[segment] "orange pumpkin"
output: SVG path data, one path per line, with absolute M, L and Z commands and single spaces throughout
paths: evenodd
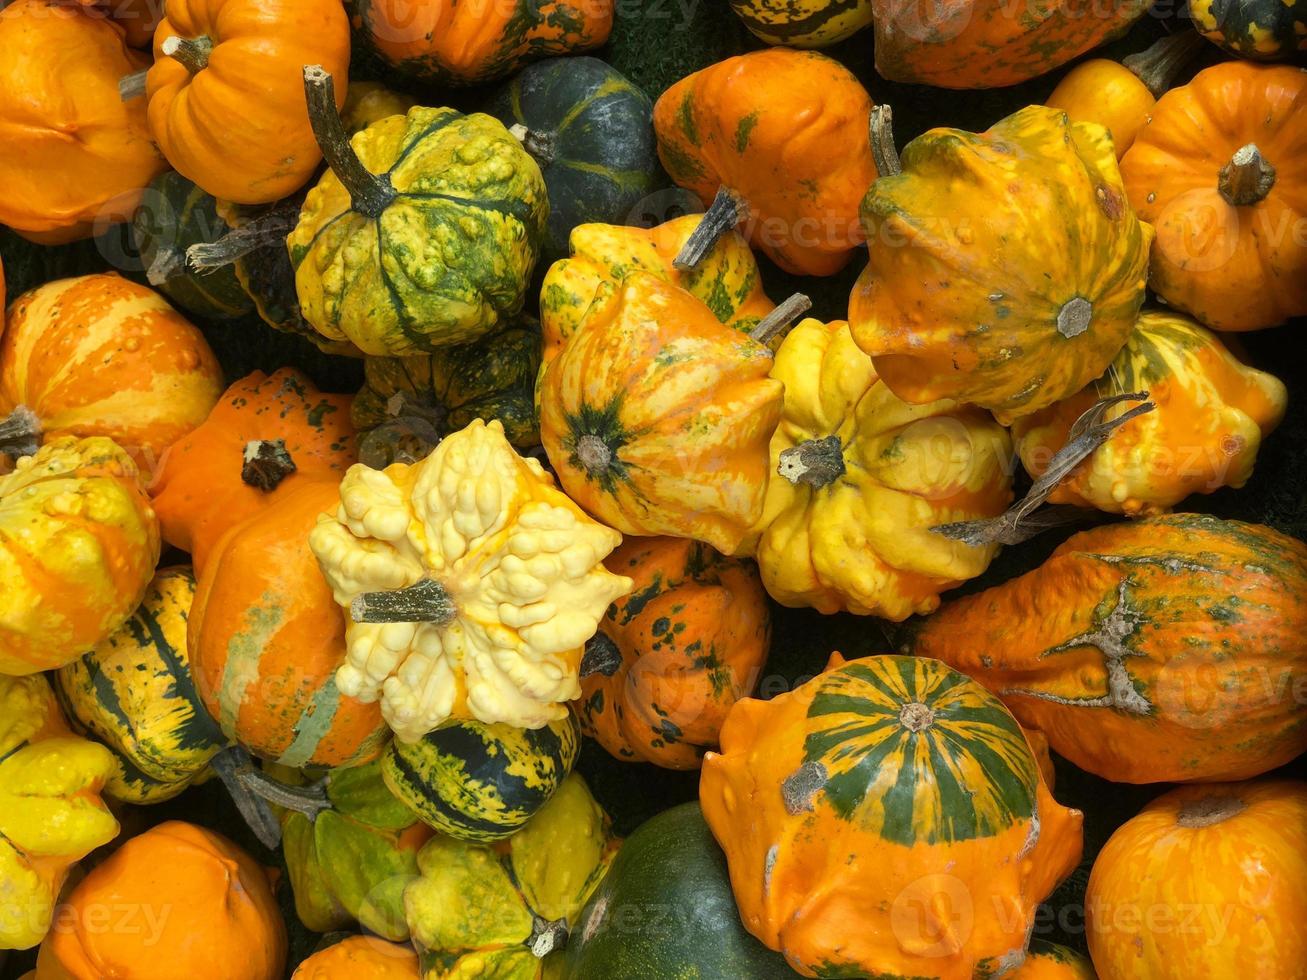
M 771 48 L 731 58 L 696 72 L 667 89 L 654 106 L 654 119 L 659 155 L 669 175 L 708 205 L 723 190 L 698 231 L 709 244 L 726 229 L 740 224 L 753 245 L 790 273 L 830 276 L 844 266 L 865 235 L 859 221 L 859 202 L 877 175 L 866 133 L 873 101 L 857 78 L 839 63 L 817 52 Z M 682 252 L 682 259 L 697 265 L 697 253 Z
M 620 760 L 651 762 L 670 769 L 698 769 L 704 750 L 716 747 L 719 729 L 735 701 L 752 693 L 769 650 L 770 616 L 757 570 L 750 562 L 724 557 L 706 545 L 677 537 L 630 538 L 604 561 L 609 571 L 633 579 L 633 591 L 611 604 L 581 661 L 582 696 L 577 711 L 584 731 Z
M 130 47 L 141 49 L 149 48 L 156 28 L 163 15 L 163 3 L 159 0 L 72 0 L 93 15 L 108 19 L 122 29 L 126 42 Z
M 1149 284 L 1168 303 L 1216 330 L 1250 330 L 1272 326 L 1307 312 L 1307 104 L 1307 74 L 1297 68 L 1230 60 L 1202 71 L 1189 84 L 1164 94 L 1120 166 L 1129 200 L 1142 219 L 1155 225 L 1157 236 L 1150 263 Z
M 201 423 L 215 403 L 222 388 L 222 370 L 202 333 L 152 290 L 112 273 L 59 280 L 29 291 L 14 300 L 0 343 L 0 419 L 24 405 L 36 416 L 46 437 L 106 435 L 128 451 L 147 473 L 152 472 L 165 448 Z
M 420 976 L 417 956 L 411 947 L 398 945 L 372 936 L 351 936 L 316 953 L 301 962 L 291 980 L 419 980 Z
M 340 0 L 170 0 L 154 37 L 155 60 L 147 76 L 149 128 L 172 167 L 211 195 L 238 204 L 273 203 L 302 187 L 314 173 L 322 158 L 310 126 L 302 78 L 303 66 L 320 65 L 340 82 L 334 91 L 338 110 L 344 103 L 350 54 L 349 22 Z
M 1023 577 L 947 604 L 915 630 L 908 647 L 919 656 L 937 658 L 970 675 L 999 694 L 1023 724 L 1042 731 L 1053 750 L 1084 770 L 1122 783 L 1246 778 L 1275 768 L 1307 750 L 1307 726 L 1288 686 L 1307 669 L 1307 545 L 1265 527 L 1178 513 L 1098 528 L 1072 536 L 1041 566 Z
M 269 376 L 257 371 L 234 383 L 224 392 L 203 424 L 170 447 L 150 488 L 165 542 L 191 553 L 197 571 L 202 569 L 212 548 L 225 531 L 276 502 L 280 496 L 307 479 L 323 476 L 338 480 L 355 459 L 350 396 L 319 392 L 308 377 L 293 368 L 282 368 Z
M 365 704 L 338 692 L 335 675 L 346 655 L 344 618 L 307 543 L 319 515 L 339 507 L 339 479 L 323 475 L 301 480 L 228 531 L 214 545 L 200 574 L 188 625 L 188 643 L 194 680 L 201 699 L 227 736 L 261 757 L 293 768 L 356 765 L 379 755 L 388 734 L 378 703 Z
M 1032 938 L 1024 963 L 1006 977 L 1010 980 L 1098 980 L 1092 965 L 1087 958 L 1064 946 Z
M 805 976 L 935 977 L 950 980 L 999 975 L 1022 961 L 1037 906 L 1080 860 L 1082 815 L 1053 800 L 1021 728 L 1003 705 L 983 687 L 936 661 L 883 655 L 845 662 L 773 701 L 740 700 L 721 730 L 721 753 L 705 756 L 699 789 L 704 816 L 727 857 L 734 894 L 746 928 Z
M 56 925 L 42 945 L 37 961 L 36 980 L 103 980 L 107 977 L 129 977 L 133 980 L 229 980 L 281 980 L 287 949 L 285 926 L 265 870 L 227 838 L 192 824 L 169 820 L 129 840 L 88 874 L 69 894 Z
M 146 56 L 126 48 L 121 30 L 99 16 L 55 0 L 18 0 L 0 10 L 0 145 L 5 149 L 0 155 L 0 222 L 41 243 L 54 244 L 91 236 L 94 225 L 128 221 L 149 181 L 168 166 L 149 137 L 143 105 L 120 100 L 118 80 L 148 64 Z
M 1162 795 L 1115 831 L 1095 860 L 1086 895 L 1088 945 L 1101 980 L 1192 980 L 1196 978 L 1301 978 L 1307 959 L 1307 931 L 1303 926 L 1307 903 L 1307 784 L 1295 780 L 1186 786 Z

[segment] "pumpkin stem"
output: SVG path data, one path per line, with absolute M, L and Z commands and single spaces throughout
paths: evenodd
M 520 123 L 512 125 L 509 129 L 510 134 L 520 142 L 528 154 L 534 159 L 541 168 L 546 167 L 552 163 L 556 157 L 556 134 L 534 131 Z
M 1176 822 L 1179 826 L 1192 829 L 1200 829 L 1220 823 L 1236 815 L 1246 809 L 1246 804 L 1236 796 L 1218 795 L 1209 795 L 1183 805 L 1177 815 Z
M 902 172 L 901 164 L 894 140 L 892 107 L 886 104 L 873 106 L 869 119 L 869 140 L 875 166 L 879 177 L 895 176 Z
M 241 476 L 242 482 L 265 493 L 275 490 L 283 480 L 296 471 L 297 467 L 283 440 L 250 440 L 243 449 Z
M 542 959 L 554 951 L 564 948 L 569 937 L 569 931 L 565 919 L 547 920 L 537 914 L 533 914 L 532 932 L 525 943 L 535 957 Z
M 720 186 L 713 201 L 674 259 L 673 266 L 681 270 L 695 269 L 723 235 L 737 227 L 743 216 L 742 200 L 728 188 Z
M 1091 323 L 1093 314 L 1093 307 L 1090 301 L 1082 297 L 1077 296 L 1067 301 L 1059 310 L 1056 320 L 1057 331 L 1065 338 L 1071 339 L 1085 332 Z
M 833 435 L 822 439 L 809 439 L 780 453 L 777 473 L 793 484 L 803 484 L 816 489 L 823 489 L 845 474 L 846 470 L 842 444 L 838 436 Z
M 921 702 L 908 702 L 902 705 L 899 715 L 900 722 L 905 728 L 914 733 L 919 733 L 932 725 L 935 719 L 933 709 Z
M 1248 143 L 1236 151 L 1229 162 L 1219 172 L 1218 191 L 1229 204 L 1236 206 L 1248 206 L 1256 204 L 1266 198 L 1276 181 L 1276 169 L 1262 155 L 1255 143 Z
M 1026 496 L 1000 516 L 994 518 L 937 525 L 931 529 L 937 533 L 971 546 L 997 543 L 1011 545 L 1025 541 L 1047 528 L 1080 520 L 1085 512 L 1079 508 L 1050 508 L 1037 515 L 1033 514 L 1062 480 L 1103 444 L 1116 429 L 1133 419 L 1154 410 L 1154 403 L 1147 401 L 1148 392 L 1115 394 L 1101 399 L 1083 413 L 1071 427 L 1066 444 L 1052 457 L 1046 470 L 1033 484 Z M 1125 401 L 1143 402 L 1113 419 L 1104 421 L 1107 408 Z
M 174 35 L 163 40 L 160 49 L 161 53 L 165 56 L 174 58 L 186 68 L 190 74 L 195 75 L 207 68 L 214 44 L 209 37 L 185 38 Z
M 319 65 L 304 66 L 303 75 L 309 118 L 316 139 L 327 163 L 350 195 L 352 210 L 372 219 L 377 219 L 396 197 L 388 174 L 374 174 L 366 168 L 353 148 L 335 104 L 334 82 L 331 74 Z
M 146 278 L 151 286 L 158 287 L 175 277 L 185 266 L 185 253 L 171 245 L 159 249 L 146 271 Z
M 126 102 L 145 95 L 148 69 L 123 76 L 119 81 L 118 88 L 121 101 Z
M 597 673 L 607 677 L 613 676 L 621 666 L 623 658 L 618 646 L 607 634 L 600 630 L 585 644 L 579 670 L 580 677 L 584 678 Z
M 1205 44 L 1204 38 L 1195 30 L 1186 30 L 1163 37 L 1143 51 L 1123 58 L 1122 64 L 1136 75 L 1154 97 L 1158 98 L 1172 86 L 1181 71 L 1196 55 Z
M 0 454 L 16 457 L 30 456 L 35 454 L 41 446 L 42 428 L 40 420 L 30 408 L 20 405 L 13 410 L 7 417 L 0 421 Z
M 812 304 L 809 297 L 800 293 L 795 293 L 786 299 L 767 315 L 760 319 L 750 332 L 750 337 L 760 344 L 766 345 L 782 330 L 786 328 L 800 315 L 810 309 Z
M 582 467 L 592 476 L 599 476 L 607 471 L 612 462 L 613 454 L 606 442 L 599 436 L 592 434 L 587 434 L 580 437 L 576 442 L 575 453 Z
M 245 788 L 263 801 L 305 815 L 312 823 L 321 812 L 334 809 L 325 791 L 329 777 L 324 777 L 316 782 L 303 786 L 292 786 L 278 781 L 257 767 L 252 765 L 237 770 L 237 778 Z
M 281 825 L 276 815 L 265 800 L 251 791 L 242 780 L 240 774 L 245 771 L 255 769 L 253 760 L 248 751 L 239 746 L 233 746 L 220 752 L 210 760 L 210 765 L 224 785 L 241 815 L 256 838 L 270 850 L 276 850 L 281 844 Z
M 350 608 L 351 619 L 357 623 L 430 623 L 440 626 L 447 625 L 457 617 L 457 607 L 443 586 L 431 579 L 425 579 L 399 590 L 363 593 L 353 599 Z
M 233 263 L 251 252 L 262 248 L 276 246 L 284 248 L 287 235 L 292 231 L 298 221 L 299 207 L 278 207 L 225 234 L 215 242 L 193 244 L 186 251 L 186 260 L 190 268 L 198 272 L 208 271 Z

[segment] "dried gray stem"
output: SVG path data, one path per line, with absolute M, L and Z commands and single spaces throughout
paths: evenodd
M 718 190 L 712 203 L 673 261 L 673 265 L 679 270 L 695 269 L 723 235 L 737 226 L 744 215 L 740 200 L 734 192 L 722 185 Z
M 276 850 L 281 844 L 281 827 L 280 822 L 266 800 L 253 792 L 241 779 L 241 773 L 255 768 L 253 760 L 248 751 L 239 746 L 233 746 L 220 752 L 210 760 L 210 766 L 222 781 L 242 817 L 256 838 L 270 850 Z
M 810 309 L 812 304 L 809 297 L 800 293 L 795 293 L 786 299 L 760 320 L 750 331 L 750 338 L 761 344 L 767 345 L 777 333 L 785 329 L 800 315 Z
M 457 617 L 457 608 L 444 587 L 434 580 L 425 579 L 403 589 L 365 593 L 355 597 L 350 606 L 351 619 L 357 623 L 432 623 L 439 626 L 447 624 Z

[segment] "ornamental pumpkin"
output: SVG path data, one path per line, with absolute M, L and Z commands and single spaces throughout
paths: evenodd
M 769 348 L 719 322 L 710 309 L 691 294 L 649 273 L 636 271 L 616 283 L 602 282 L 588 312 L 561 352 L 546 366 L 540 390 L 542 444 L 564 490 L 590 513 L 626 534 L 670 534 L 703 540 L 723 552 L 733 552 L 761 514 L 767 477 L 766 442 L 781 413 L 782 384 L 766 376 L 772 362 Z
M 203 424 L 170 447 L 150 488 L 166 542 L 191 554 L 197 571 L 202 572 L 217 541 L 228 529 L 274 505 L 286 492 L 306 481 L 321 478 L 338 479 L 354 460 L 354 430 L 350 419 L 351 399 L 347 396 L 320 392 L 306 375 L 293 368 L 282 368 L 270 375 L 257 371 L 229 386 Z
M 486 110 L 510 129 L 540 166 L 551 206 L 541 255 L 551 262 L 568 254 L 569 234 L 579 225 L 598 222 L 627 223 L 638 203 L 659 185 L 661 177 L 652 125 L 653 104 L 647 95 L 623 75 L 596 57 L 553 58 L 526 67 L 492 96 Z
M 1296 68 L 1231 61 L 1201 71 L 1190 83 L 1163 95 L 1120 167 L 1132 207 L 1157 229 L 1148 282 L 1163 300 L 1216 330 L 1249 330 L 1272 326 L 1307 312 L 1307 213 L 1303 187 L 1307 184 L 1307 74 Z
M 740 224 L 753 245 L 790 273 L 821 276 L 837 273 L 866 238 L 858 221 L 858 202 L 878 175 L 866 137 L 872 101 L 858 79 L 839 63 L 815 52 L 776 47 L 730 58 L 688 76 L 665 91 L 653 108 L 660 159 L 671 178 L 712 206 L 693 240 L 678 260 L 692 266 L 723 230 Z
M 349 610 L 348 659 L 335 676 L 340 692 L 369 704 L 380 699 L 382 715 L 401 740 L 412 743 L 452 718 L 539 728 L 566 716 L 565 703 L 580 695 L 577 673 L 582 651 L 608 604 L 631 589 L 630 579 L 607 572 L 601 562 L 622 539 L 617 532 L 591 520 L 561 492 L 536 460 L 519 456 L 508 443 L 501 423 L 477 421 L 444 439 L 429 456 L 417 464 L 396 463 L 380 471 L 358 464 L 346 472 L 330 514 L 323 514 L 308 540 L 338 603 Z
M 406 887 L 404 895 L 406 914 L 422 966 L 424 980 L 451 980 L 473 976 L 536 980 L 557 973 L 558 961 L 578 913 L 605 874 L 617 848 L 605 815 L 579 776 L 572 775 L 533 819 L 508 840 L 493 844 L 477 844 L 436 835 L 417 856 L 421 876 Z
M 1081 851 L 1081 813 L 1059 806 L 1048 791 L 1022 730 L 1000 701 L 978 684 L 935 660 L 882 656 L 849 661 L 770 701 L 743 700 L 732 710 L 721 732 L 721 754 L 706 755 L 699 789 L 704 817 L 726 853 L 733 889 L 745 927 L 804 976 L 927 976 L 956 980 L 1000 975 L 1022 962 L 1037 906 L 1078 863 Z M 972 911 L 965 927 L 957 913 L 963 904 Z
M 197 591 L 189 620 L 188 642 L 195 685 L 205 705 L 226 736 L 262 758 L 293 768 L 359 765 L 377 756 L 384 746 L 388 732 L 377 707 L 344 694 L 334 678 L 346 655 L 345 623 L 308 545 L 308 536 L 320 514 L 335 505 L 339 492 L 335 479 L 320 475 L 300 481 L 220 536 L 199 573 Z
M 358 133 L 377 121 L 395 115 L 404 115 L 418 103 L 411 97 L 388 88 L 378 82 L 350 82 L 341 111 L 342 121 L 347 132 L 351 134 Z
M 731 8 L 753 35 L 769 45 L 786 45 L 797 48 L 816 48 L 828 46 L 843 40 L 872 24 L 872 0 L 731 0 Z
M 734 702 L 752 694 L 769 651 L 770 615 L 756 568 L 750 562 L 723 556 L 704 544 L 680 538 L 630 538 L 605 562 L 611 571 L 631 577 L 635 584 L 630 594 L 612 603 L 595 635 L 587 644 L 581 667 L 582 698 L 577 708 L 583 729 L 618 760 L 651 763 L 673 769 L 698 769 L 704 750 L 715 748 L 720 728 Z
M 1155 409 L 1127 422 L 1054 488 L 1047 500 L 1135 516 L 1166 511 L 1193 493 L 1211 493 L 1223 486 L 1242 487 L 1251 475 L 1261 442 L 1281 422 L 1287 403 L 1287 390 L 1277 378 L 1242 364 L 1216 336 L 1182 315 L 1162 312 L 1143 312 L 1125 345 L 1101 378 L 1065 401 L 1015 421 L 1012 432 L 1026 470 L 1036 477 L 1044 473 L 1053 455 L 1066 443 L 1074 421 L 1100 398 L 1128 392 L 1146 392 Z M 1104 418 L 1111 421 L 1129 408 L 1122 402 L 1108 409 Z
M 900 400 L 879 379 L 871 360 L 857 347 L 846 323 L 804 319 L 789 333 L 778 352 L 770 377 L 784 385 L 784 411 L 772 438 L 764 512 L 746 543 L 757 558 L 766 590 L 782 605 L 815 608 L 824 613 L 845 611 L 897 620 L 936 609 L 941 592 L 983 572 L 996 552 L 996 545 L 970 546 L 932 532 L 935 525 L 999 515 L 1011 499 L 1011 440 L 987 412 L 943 400 L 915 407 Z
M 132 48 L 149 49 L 157 25 L 162 16 L 162 5 L 152 0 L 73 0 L 74 3 L 96 16 L 108 19 L 122 29 L 127 44 Z
M 898 164 L 869 189 L 861 210 L 870 240 L 870 261 L 850 296 L 849 321 L 855 342 L 872 357 L 881 380 L 901 399 L 916 404 L 948 398 L 990 408 L 1005 424 L 1074 393 L 1101 373 L 1127 339 L 1144 296 L 1151 230 L 1129 209 L 1108 132 L 1095 123 L 1071 123 L 1061 111 L 1031 105 L 978 134 L 934 128 L 907 145 Z M 892 133 L 874 126 L 873 138 L 883 157 L 893 158 Z
M 106 844 L 118 834 L 119 825 L 98 795 L 113 770 L 112 754 L 104 746 L 70 735 L 47 682 L 43 676 L 12 677 L 0 675 L 0 950 L 29 948 L 39 943 L 50 926 L 60 892 L 73 865 L 96 847 Z
M 313 954 L 299 964 L 290 980 L 358 980 L 361 976 L 373 980 L 420 980 L 418 960 L 414 950 L 371 936 L 361 935 L 348 937 Z
M 1008 974 L 1009 980 L 1098 980 L 1092 964 L 1086 957 L 1064 946 L 1038 939 L 1031 939 L 1024 962 L 1016 970 Z
M 65 438 L 48 441 L 35 455 L 20 457 L 11 473 L 0 476 L 0 674 L 23 675 L 61 667 L 82 655 L 119 627 L 141 602 L 160 555 L 158 523 L 131 458 L 108 438 Z
M 107 436 L 129 453 L 150 474 L 166 448 L 200 424 L 218 399 L 222 386 L 222 369 L 202 333 L 152 290 L 112 273 L 56 281 L 27 292 L 13 302 L 0 345 L 0 418 L 24 406 L 35 415 L 46 438 Z
M 539 729 L 525 729 L 502 723 L 488 724 L 474 720 L 456 722 L 429 732 L 416 742 L 392 741 L 382 758 L 381 771 L 391 792 L 415 811 L 427 826 L 456 839 L 484 842 L 503 840 L 517 831 L 546 804 L 571 771 L 580 752 L 580 727 L 571 712 Z
M 913 0 L 872 0 L 876 70 L 881 76 L 892 81 L 956 89 L 990 89 L 1016 84 L 1049 72 L 1122 33 L 1151 6 L 1149 0 L 1123 0 L 1098 7 L 1080 0 L 1054 0 L 1025 10 L 1012 7 L 1003 0 L 955 0 L 922 6 Z
M 179 977 L 209 980 L 238 977 L 244 980 L 281 980 L 287 949 L 286 930 L 266 873 L 251 857 L 221 835 L 189 823 L 168 820 L 127 841 L 86 876 L 69 894 L 58 927 L 42 943 L 36 970 L 37 980 L 96 980 L 108 976 L 130 977 L 134 980 L 174 980 Z M 105 909 L 115 910 L 117 928 L 105 928 Z M 133 910 L 130 922 L 124 916 L 123 909 Z
M 1259 61 L 1292 59 L 1295 55 L 1307 50 L 1307 6 L 1299 0 L 1268 2 L 1264 0 L 1191 0 L 1187 9 L 1196 29 L 1208 39 L 1237 57 Z
M 359 433 L 360 461 L 378 469 L 395 462 L 415 462 L 425 457 L 443 437 L 466 427 L 476 418 L 500 420 L 510 443 L 523 450 L 539 444 L 539 432 L 534 403 L 534 390 L 541 359 L 540 325 L 533 319 L 522 315 L 471 343 L 443 348 L 435 353 L 400 358 L 370 357 L 364 359 L 365 383 L 352 405 L 352 420 Z
M 150 130 L 173 168 L 216 197 L 242 204 L 271 203 L 297 190 L 311 178 L 321 159 L 304 105 L 301 71 L 305 64 L 318 64 L 344 80 L 350 62 L 349 20 L 339 0 L 171 0 L 155 34 L 155 60 L 146 79 Z M 346 87 L 342 80 L 335 107 L 342 105 Z
M 1114 781 L 1132 783 L 1242 779 L 1273 769 L 1307 750 L 1301 707 L 1282 688 L 1305 670 L 1307 617 L 1307 545 L 1265 527 L 1187 513 L 1104 526 L 1072 536 L 1040 567 L 1020 578 L 953 602 L 922 623 L 908 643 L 917 656 L 937 658 L 961 670 L 998 693 L 1022 723 L 1044 733 L 1052 749 L 1082 769 Z
M 1117 159 L 1121 159 L 1145 124 L 1159 96 L 1169 89 L 1184 68 L 1203 45 L 1200 36 L 1193 31 L 1186 30 L 1176 34 L 1164 36 L 1145 51 L 1125 57 L 1119 62 L 1102 58 L 1089 59 L 1077 65 L 1063 77 L 1044 103 L 1048 107 L 1063 110 L 1072 122 L 1092 122 L 1106 127 L 1111 135 Z
M 210 760 L 228 743 L 201 703 L 192 680 L 186 642 L 187 621 L 195 590 L 195 578 L 190 568 L 179 566 L 160 570 L 152 580 L 142 602 L 129 619 L 84 656 L 60 668 L 52 677 L 56 692 L 68 717 L 115 752 L 115 770 L 105 787 L 107 795 L 128 803 L 154 803 L 175 797 L 205 772 Z
M 299 222 L 287 240 L 303 317 L 329 341 L 350 341 L 366 354 L 403 356 L 474 340 L 521 309 L 528 279 L 544 236 L 550 204 L 539 167 L 498 120 L 478 113 L 466 117 L 452 109 L 413 108 L 406 116 L 385 117 L 348 141 L 332 102 L 332 78 L 316 67 L 305 68 L 305 86 L 314 128 L 331 169 L 307 195 Z
M 698 802 L 689 802 L 665 811 L 644 822 L 623 844 L 606 875 L 579 915 L 568 939 L 564 971 L 569 980 L 649 980 L 653 978 L 701 977 L 716 980 L 792 980 L 797 976 L 782 959 L 744 930 L 732 893 L 725 858 L 705 823 Z
M 151 140 L 142 104 L 124 103 L 118 94 L 118 79 L 146 65 L 147 57 L 126 47 L 121 31 L 100 16 L 55 0 L 17 0 L 0 10 L 0 142 L 6 149 L 0 156 L 0 222 L 37 241 L 51 245 L 91 236 L 98 222 L 100 227 L 129 219 L 149 181 L 168 166 Z
M 605 44 L 613 24 L 614 0 L 533 0 L 529 3 L 498 3 L 493 0 L 442 0 L 416 5 L 399 0 L 356 0 L 354 22 L 379 55 L 402 75 L 422 82 L 443 85 L 472 85 L 506 77 L 536 58 L 586 51 Z
M 1115 831 L 1095 860 L 1086 895 L 1088 945 L 1099 976 L 1106 980 L 1145 976 L 1162 980 L 1198 977 L 1292 977 L 1300 975 L 1307 958 L 1302 912 L 1307 906 L 1307 784 L 1292 779 L 1179 787 L 1157 798 Z

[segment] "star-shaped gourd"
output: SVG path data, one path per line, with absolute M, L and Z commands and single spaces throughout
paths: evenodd
M 347 659 L 335 677 L 341 692 L 365 701 L 381 700 L 382 713 L 399 738 L 412 742 L 454 717 L 538 728 L 566 714 L 565 702 L 580 696 L 578 673 L 582 650 L 610 602 L 631 590 L 631 579 L 609 573 L 601 562 L 621 541 L 621 534 L 589 518 L 556 487 L 537 461 L 516 454 L 498 421 L 476 421 L 445 439 L 424 461 L 376 470 L 357 464 L 342 480 L 338 512 L 321 517 L 309 541 L 337 601 L 348 610 Z

